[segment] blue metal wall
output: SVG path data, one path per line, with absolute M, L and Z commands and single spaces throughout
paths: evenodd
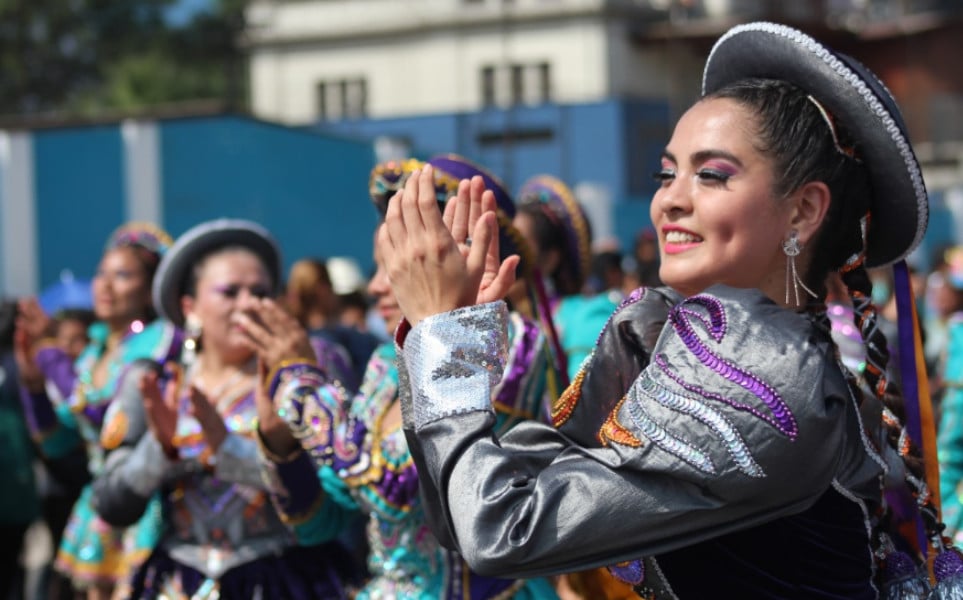
M 345 140 L 238 117 L 218 117 L 166 121 L 161 124 L 161 156 L 165 226 L 175 236 L 201 221 L 224 216 L 250 219 L 261 223 L 277 236 L 281 244 L 286 266 L 305 256 L 349 255 L 357 258 L 366 269 L 371 266 L 372 235 L 376 221 L 375 212 L 368 198 L 367 184 L 374 157 L 369 143 Z
M 371 144 L 235 116 L 169 119 L 158 122 L 158 164 L 162 226 L 175 236 L 201 221 L 224 216 L 252 219 L 263 224 L 278 237 L 287 266 L 305 256 L 349 255 L 357 259 L 365 270 L 372 267 L 372 236 L 377 218 L 368 198 L 367 181 L 374 159 Z M 94 274 L 106 239 L 115 227 L 128 220 L 127 177 L 131 177 L 120 123 L 107 125 L 32 131 L 35 197 L 10 199 L 33 206 L 36 217 L 38 248 L 23 250 L 36 260 L 40 290 L 56 282 L 64 268 L 85 279 Z
M 109 126 L 36 131 L 34 135 L 35 203 L 38 249 L 39 282 L 42 287 L 58 281 L 61 270 L 66 268 L 87 278 L 94 273 L 107 236 L 125 219 L 123 150 L 119 127 Z

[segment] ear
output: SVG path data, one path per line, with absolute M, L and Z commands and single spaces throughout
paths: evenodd
M 181 297 L 181 310 L 185 318 L 193 312 L 194 300 L 193 296 L 185 295 Z
M 793 206 L 790 223 L 793 229 L 797 231 L 801 242 L 805 245 L 813 238 L 820 227 L 827 213 L 831 200 L 831 194 L 827 185 L 820 181 L 811 181 L 799 188 L 793 196 Z

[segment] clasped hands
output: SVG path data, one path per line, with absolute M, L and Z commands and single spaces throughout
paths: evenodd
M 316 362 L 315 353 L 306 332 L 295 319 L 271 299 L 253 299 L 245 310 L 232 315 L 232 322 L 240 327 L 245 334 L 246 344 L 257 358 L 257 369 L 254 395 L 258 417 L 260 435 L 268 450 L 279 455 L 286 455 L 296 448 L 297 444 L 286 423 L 280 417 L 267 393 L 268 372 L 287 361 L 300 360 Z M 179 396 L 184 393 L 180 369 L 175 364 L 165 367 L 170 376 L 162 392 L 157 373 L 151 372 L 145 374 L 140 383 L 149 427 L 167 455 L 174 459 L 177 455 L 177 430 Z M 218 398 L 211 398 L 192 382 L 187 382 L 186 394 L 190 413 L 198 422 L 209 451 L 214 454 L 230 432 L 216 406 Z
M 379 229 L 377 239 L 379 255 L 387 271 L 392 291 L 404 316 L 413 327 L 426 317 L 463 307 L 502 299 L 515 281 L 515 269 L 520 259 L 516 254 L 500 261 L 496 201 L 493 193 L 485 189 L 483 179 L 479 176 L 460 182 L 457 194 L 448 201 L 443 214 L 438 211 L 432 165 L 427 165 L 409 177 L 403 190 L 396 193 L 389 202 L 385 221 Z

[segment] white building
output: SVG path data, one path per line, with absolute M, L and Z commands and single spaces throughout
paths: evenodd
M 473 111 L 486 107 L 544 103 L 577 104 L 611 98 L 677 98 L 685 105 L 697 94 L 697 73 L 705 57 L 686 44 L 652 43 L 652 35 L 640 36 L 641 28 L 668 20 L 668 0 L 254 0 L 248 10 L 251 87 L 251 109 L 258 116 L 295 125 L 352 117 L 380 118 Z M 728 9 L 733 0 L 698 3 L 703 11 Z

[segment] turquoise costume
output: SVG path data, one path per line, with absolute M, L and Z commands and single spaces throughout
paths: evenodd
M 86 447 L 89 473 L 95 477 L 103 470 L 104 451 L 101 438 L 104 416 L 114 396 L 118 382 L 129 365 L 140 358 L 162 362 L 170 358 L 179 347 L 179 335 L 172 325 L 157 320 L 145 327 L 141 322 L 135 321 L 109 366 L 109 377 L 103 386 L 95 388 L 90 381 L 93 368 L 105 353 L 108 331 L 106 324 L 96 323 L 89 330 L 90 343 L 70 370 L 69 359 L 58 349 L 49 346 L 38 353 L 37 363 L 49 381 L 58 388 L 66 399 L 54 405 L 45 392 L 35 394 L 22 389 L 21 394 L 32 433 L 44 455 L 52 462 L 64 457 L 81 445 Z M 127 578 L 131 568 L 143 561 L 156 544 L 160 523 L 160 507 L 153 501 L 139 521 L 129 528 L 114 528 L 100 519 L 91 507 L 91 487 L 89 483 L 83 490 L 71 514 L 54 565 L 80 588 L 94 585 L 113 585 Z
M 959 544 L 963 539 L 963 457 L 963 315 L 957 314 L 951 318 L 947 328 L 948 341 L 943 375 L 945 390 L 942 402 L 937 441 L 940 471 L 940 492 L 944 522 L 947 528 L 945 534 L 952 537 L 955 543 Z
M 302 543 L 331 537 L 332 509 L 334 504 L 342 511 L 361 511 L 368 516 L 367 537 L 369 544 L 368 567 L 371 578 L 355 598 L 366 600 L 389 598 L 420 600 L 498 598 L 549 599 L 557 597 L 546 580 L 498 579 L 471 573 L 460 556 L 441 546 L 430 530 L 420 497 L 418 476 L 400 423 L 386 430 L 382 423 L 399 395 L 399 379 L 394 345 L 381 345 L 371 356 L 359 394 L 344 415 L 334 397 L 306 390 L 307 364 L 282 369 L 274 398 L 279 410 L 318 466 L 324 500 L 319 502 L 309 496 L 312 492 L 322 499 L 320 489 L 305 484 L 305 472 L 295 473 L 290 468 L 276 482 L 274 500 Z M 543 379 L 538 375 L 544 369 L 532 368 L 532 361 L 542 360 L 542 337 L 535 325 L 518 317 L 512 321 L 514 340 L 506 376 L 493 395 L 500 428 L 507 428 L 522 419 L 537 417 L 542 403 Z M 289 507 L 293 505 L 313 507 L 308 511 L 297 515 Z M 268 464 L 272 477 L 277 478 L 280 470 Z

